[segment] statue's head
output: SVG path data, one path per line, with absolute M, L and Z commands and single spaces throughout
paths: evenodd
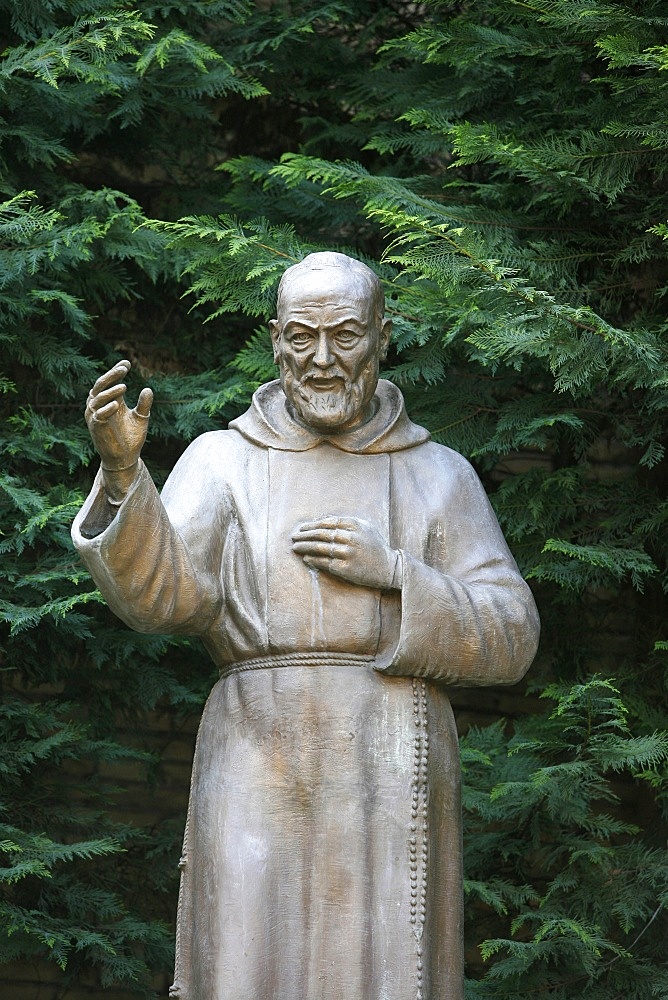
M 285 271 L 279 286 L 276 319 L 269 321 L 275 359 L 280 369 L 281 383 L 293 415 L 302 423 L 318 431 L 336 432 L 350 429 L 363 423 L 373 415 L 373 399 L 378 379 L 379 363 L 386 355 L 392 323 L 384 317 L 384 296 L 379 278 L 364 264 L 338 252 L 313 253 Z

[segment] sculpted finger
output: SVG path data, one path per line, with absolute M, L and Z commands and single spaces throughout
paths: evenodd
M 131 367 L 130 361 L 124 360 L 119 362 L 96 381 L 91 391 L 94 396 L 113 385 L 120 379 L 124 380 Z
M 329 543 L 313 540 L 295 540 L 292 547 L 294 552 L 301 556 L 308 556 L 327 555 L 329 550 Z
M 107 405 L 93 411 L 93 420 L 97 422 L 105 422 L 119 409 L 120 405 L 119 401 L 113 400 L 107 404 Z
M 88 404 L 91 410 L 96 411 L 104 407 L 110 402 L 121 399 L 126 391 L 126 386 L 123 382 L 97 394 L 89 397 Z
M 329 515 L 317 520 L 305 521 L 298 525 L 296 530 L 303 531 L 309 531 L 321 529 L 326 530 L 336 529 L 343 526 L 348 527 L 347 522 L 344 526 L 344 522 L 351 519 L 343 519 L 333 515 Z
M 349 530 L 356 530 L 363 526 L 369 525 L 368 523 L 358 518 L 328 515 L 317 520 L 303 522 L 301 526 L 305 528 L 311 528 L 318 527 Z
M 335 575 L 340 575 L 336 570 L 336 563 L 332 560 L 328 558 L 312 556 L 308 556 L 303 559 L 305 565 L 318 570 L 326 572 L 330 572 Z
M 293 541 L 298 542 L 312 542 L 323 543 L 329 545 L 333 543 L 346 546 L 353 545 L 356 539 L 353 532 L 339 530 L 334 528 L 329 528 L 325 529 L 313 529 L 305 531 L 301 530 L 294 532 L 292 536 Z
M 358 531 L 360 527 L 367 526 L 368 523 L 360 519 L 351 517 L 341 517 L 336 519 L 337 524 L 337 528 L 346 531 Z
M 295 540 L 308 540 L 329 542 L 334 540 L 335 528 L 329 528 L 317 527 L 309 528 L 302 526 L 293 531 L 292 538 Z
M 293 544 L 293 551 L 304 557 L 319 557 L 327 559 L 344 559 L 349 555 L 347 546 L 336 544 L 332 542 L 302 541 L 295 541 Z
M 135 410 L 136 415 L 145 418 L 149 417 L 153 400 L 153 392 L 150 388 L 146 387 L 141 391 Z

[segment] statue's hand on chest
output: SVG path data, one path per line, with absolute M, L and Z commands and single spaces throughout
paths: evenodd
M 365 520 L 352 517 L 325 517 L 317 520 L 303 522 L 296 527 L 292 535 L 292 550 L 302 558 L 306 566 L 325 572 L 353 584 L 374 589 L 391 589 L 400 587 L 397 570 L 399 558 L 399 552 L 390 548 L 374 525 Z

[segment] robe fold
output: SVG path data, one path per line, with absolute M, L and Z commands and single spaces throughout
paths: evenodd
M 396 386 L 379 381 L 375 416 L 359 429 L 326 437 L 293 421 L 278 381 L 260 387 L 249 410 L 226 430 L 204 434 L 185 451 L 159 496 L 143 464 L 119 511 L 110 508 L 99 476 L 73 527 L 74 542 L 112 610 L 134 630 L 199 635 L 221 672 L 203 713 L 198 735 L 182 861 L 174 998 L 193 1000 L 463 1000 L 461 832 L 458 747 L 446 686 L 515 683 L 531 664 L 538 637 L 538 615 L 474 470 L 460 455 L 429 440 L 429 434 L 409 421 Z M 377 591 L 308 568 L 292 550 L 291 533 L 300 523 L 330 515 L 368 520 L 401 556 L 402 590 Z

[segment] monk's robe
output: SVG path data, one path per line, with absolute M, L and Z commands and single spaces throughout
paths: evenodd
M 462 860 L 459 757 L 447 686 L 512 684 L 521 678 L 535 655 L 538 615 L 474 470 L 458 453 L 430 441 L 428 433 L 408 420 L 399 390 L 381 380 L 373 419 L 355 430 L 326 438 L 293 421 L 278 381 L 258 389 L 250 409 L 225 431 L 206 433 L 188 447 L 159 496 L 143 465 L 120 509 L 110 508 L 99 477 L 72 530 L 77 547 L 112 610 L 132 628 L 145 632 L 198 634 L 222 673 L 205 706 L 197 741 L 183 854 L 173 998 L 197 1000 L 463 1000 Z M 400 551 L 402 590 L 375 591 L 308 568 L 292 550 L 291 533 L 300 523 L 328 516 L 360 518 L 375 525 L 390 546 Z

